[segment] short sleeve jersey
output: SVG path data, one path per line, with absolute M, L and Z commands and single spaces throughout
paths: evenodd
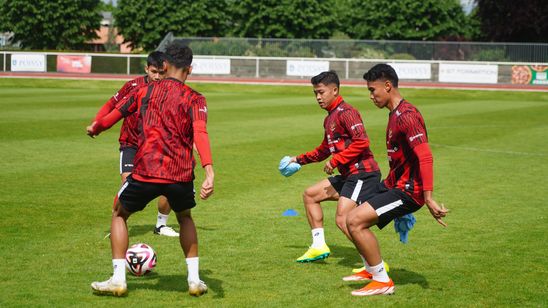
M 152 83 L 138 91 L 133 95 L 122 101 L 117 107 L 124 117 L 133 114 L 138 114 L 138 149 L 134 161 L 134 168 L 133 173 L 143 176 L 179 182 L 191 182 L 194 178 L 194 172 L 195 160 L 193 156 L 193 121 L 201 120 L 207 123 L 207 106 L 205 97 L 178 80 L 172 78 L 168 78 L 158 82 Z
M 422 180 L 420 175 L 419 162 L 417 157 L 413 150 L 417 145 L 428 142 L 427 130 L 422 116 L 416 107 L 411 104 L 406 100 L 402 100 L 398 106 L 389 115 L 389 119 L 386 132 L 386 142 L 390 171 L 384 182 L 386 187 L 399 189 L 403 191 L 411 197 L 420 205 L 424 204 Z

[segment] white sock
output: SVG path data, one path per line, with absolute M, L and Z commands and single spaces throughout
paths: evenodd
M 311 230 L 312 234 L 313 244 L 312 242 L 312 247 L 315 248 L 320 248 L 324 245 L 325 245 L 324 229 L 322 228 L 316 228 Z
M 367 262 L 364 256 L 360 254 L 360 256 L 363 262 L 365 269 L 370 273 L 371 268 Z
M 373 280 L 375 280 L 381 282 L 388 282 L 390 279 L 384 267 L 384 263 L 382 260 L 381 263 L 377 265 L 373 266 L 370 267 L 371 271 L 370 273 L 373 275 Z
M 164 225 L 167 225 L 167 222 L 169 215 L 165 215 L 159 212 L 158 213 L 156 227 L 157 228 Z
M 187 279 L 189 283 L 192 282 L 198 282 L 200 281 L 199 274 L 199 257 L 194 257 L 190 258 L 186 258 L 187 269 L 188 273 L 188 277 Z
M 126 269 L 125 265 L 126 263 L 125 259 L 112 259 L 113 269 L 113 273 L 112 280 L 116 282 L 126 282 Z

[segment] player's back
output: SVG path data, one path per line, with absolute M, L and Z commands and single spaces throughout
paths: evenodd
M 192 109 L 194 101 L 204 99 L 200 94 L 176 79 L 168 78 L 150 85 L 141 90 L 138 109 L 140 119 L 141 131 L 138 149 L 135 159 L 135 168 L 134 173 L 142 175 L 176 181 L 187 182 L 193 180 L 193 169 L 195 162 L 192 154 L 193 140 L 193 130 L 192 126 L 193 118 Z

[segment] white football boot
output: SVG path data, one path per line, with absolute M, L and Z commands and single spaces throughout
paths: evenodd
M 207 285 L 202 281 L 201 280 L 198 282 L 189 282 L 189 293 L 190 295 L 198 297 L 206 293 L 207 293 L 208 289 Z
M 162 235 L 170 237 L 179 237 L 179 233 L 177 232 L 172 228 L 168 226 L 164 225 L 161 226 L 156 229 L 155 227 L 154 233 L 160 235 Z
M 90 285 L 94 293 L 102 295 L 107 295 L 118 296 L 118 297 L 127 295 L 127 286 L 126 282 L 113 282 L 112 277 L 107 280 L 102 282 L 94 282 Z

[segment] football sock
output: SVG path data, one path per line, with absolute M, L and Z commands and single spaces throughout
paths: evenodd
M 186 258 L 186 261 L 188 273 L 188 279 L 187 277 L 188 282 L 198 282 L 200 281 L 199 274 L 199 258 L 197 257 L 194 257 L 190 258 Z
M 311 230 L 312 234 L 313 244 L 312 242 L 312 247 L 315 248 L 320 248 L 324 245 L 325 245 L 324 229 L 322 228 L 316 228 Z
M 125 265 L 126 263 L 125 259 L 112 259 L 113 269 L 113 281 L 118 282 L 125 282 L 126 278 L 125 273 L 126 273 L 126 269 Z
M 386 282 L 390 281 L 390 279 L 384 267 L 384 263 L 382 260 L 381 263 L 377 265 L 373 266 L 370 267 L 371 271 L 369 272 L 373 275 L 373 279 L 380 282 Z
M 370 274 L 371 272 L 371 268 L 367 262 L 364 256 L 360 254 L 360 256 L 363 262 L 365 268 Z
M 157 228 L 164 225 L 167 225 L 167 222 L 169 215 L 165 215 L 159 212 L 158 213 L 156 227 Z

